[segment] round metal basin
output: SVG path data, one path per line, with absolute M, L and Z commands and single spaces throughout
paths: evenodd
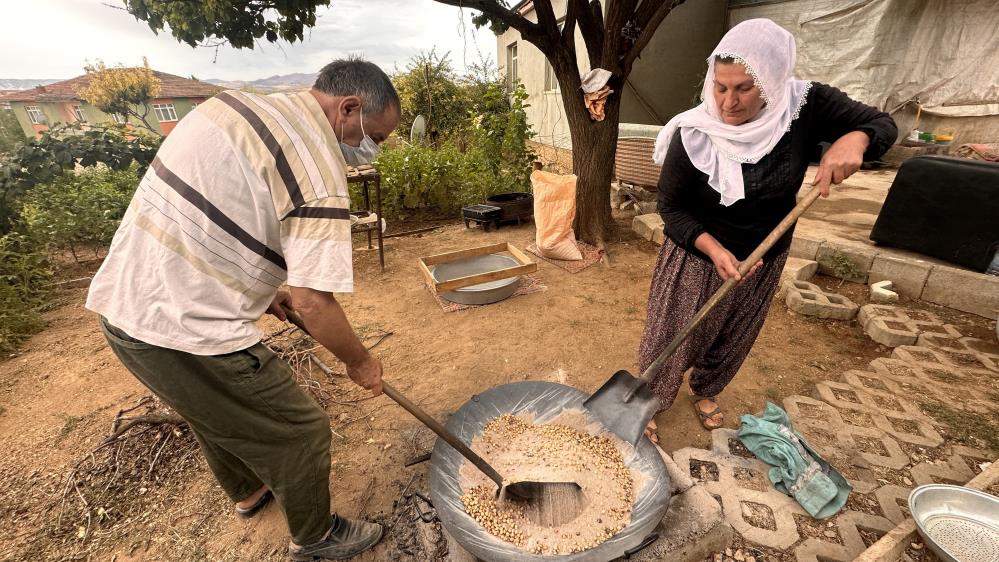
M 519 285 L 519 276 L 479 284 L 447 292 L 441 293 L 440 297 L 454 303 L 473 305 L 478 305 L 494 303 L 510 297 L 515 293 Z M 513 258 L 501 255 L 492 254 L 483 256 L 478 256 L 436 266 L 432 273 L 434 278 L 437 283 L 477 274 L 491 272 L 516 266 L 520 264 Z
M 603 562 L 617 560 L 629 550 L 640 546 L 662 520 L 669 505 L 672 487 L 666 466 L 658 450 L 646 437 L 624 457 L 625 464 L 643 474 L 643 481 L 636 491 L 630 523 L 607 541 L 590 549 L 573 554 L 557 555 L 533 555 L 490 535 L 466 513 L 461 500 L 460 468 L 467 460 L 440 438 L 435 442 L 428 472 L 431 496 L 442 525 L 458 543 L 478 559 L 488 562 Z M 546 423 L 565 409 L 581 409 L 589 395 L 575 388 L 543 381 L 522 381 L 494 387 L 473 397 L 449 418 L 446 426 L 458 439 L 467 444 L 480 434 L 487 423 L 496 417 L 507 414 L 529 414 L 538 423 Z
M 999 562 L 999 499 L 983 492 L 959 486 L 935 484 L 921 486 L 912 491 L 908 500 L 910 511 L 919 531 L 934 552 L 945 562 Z

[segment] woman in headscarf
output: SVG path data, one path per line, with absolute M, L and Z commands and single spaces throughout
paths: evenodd
M 793 79 L 796 51 L 792 35 L 768 19 L 753 19 L 738 24 L 725 35 L 710 57 L 699 106 L 675 116 L 663 129 L 656 140 L 655 159 L 662 167 L 658 205 L 667 237 L 659 255 L 650 290 L 647 321 L 639 350 L 641 370 L 650 365 L 691 317 L 730 276 L 740 281 L 655 375 L 650 386 L 666 410 L 673 404 L 686 372 L 692 368 L 689 381 L 694 407 L 705 429 L 722 427 L 724 420 L 716 398 L 737 373 L 761 329 L 787 257 L 793 230 L 788 231 L 742 279 L 736 269 L 796 204 L 796 195 L 804 180 L 810 154 L 821 141 L 830 143 L 810 184 L 820 186 L 823 197 L 828 195 L 830 184 L 838 184 L 858 170 L 863 160 L 879 158 L 897 138 L 897 128 L 889 115 L 854 100 L 832 86 Z M 648 434 L 657 441 L 655 422 L 650 423 Z

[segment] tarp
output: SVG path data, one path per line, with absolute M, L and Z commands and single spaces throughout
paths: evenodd
M 913 100 L 918 100 L 926 113 L 949 116 L 972 116 L 999 115 L 999 32 L 999 5 L 993 0 L 794 0 L 786 2 L 731 8 L 729 26 L 751 18 L 764 17 L 771 19 L 795 35 L 798 51 L 796 77 L 831 84 L 847 92 L 851 97 L 890 112 Z

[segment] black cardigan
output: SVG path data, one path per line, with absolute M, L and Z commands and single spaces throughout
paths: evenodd
M 846 133 L 859 130 L 868 134 L 871 142 L 864 156 L 865 161 L 877 159 L 893 144 L 897 136 L 897 126 L 888 114 L 851 99 L 843 92 L 826 84 L 813 83 L 798 117 L 772 151 L 755 164 L 742 164 L 745 198 L 727 207 L 720 204 L 720 194 L 709 186 L 707 176 L 692 164 L 677 130 L 671 140 L 658 185 L 658 210 L 665 223 L 665 234 L 678 246 L 707 261 L 707 257 L 694 247 L 694 241 L 702 232 L 708 232 L 740 260 L 745 259 L 796 204 L 796 195 L 802 184 L 809 162 L 809 151 L 820 142 L 833 142 Z M 765 256 L 766 261 L 776 257 L 789 247 L 793 233 L 793 226 Z

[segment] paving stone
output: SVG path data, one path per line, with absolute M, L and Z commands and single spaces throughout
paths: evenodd
M 786 299 L 787 291 L 788 290 L 787 283 L 794 280 L 801 281 L 809 281 L 817 271 L 818 265 L 816 261 L 793 257 L 788 257 L 780 278 L 778 291 L 775 296 L 776 299 L 782 300 Z
M 795 556 L 798 562 L 849 562 L 855 559 L 867 546 L 860 533 L 860 528 L 886 533 L 894 529 L 894 524 L 886 518 L 855 511 L 846 511 L 835 520 L 843 541 L 843 545 L 832 543 L 816 538 L 809 538 L 795 549 Z
M 736 469 L 750 470 L 766 475 L 770 467 L 758 459 L 749 459 L 731 454 L 728 449 L 727 440 L 736 438 L 736 431 L 728 429 L 712 431 L 713 445 L 710 451 L 693 448 L 680 449 L 671 455 L 680 467 L 690 467 L 692 460 L 696 463 L 712 463 L 718 468 L 718 480 L 700 483 L 709 493 L 720 498 L 726 521 L 746 540 L 776 549 L 787 549 L 800 539 L 794 519 L 793 514 L 805 515 L 804 511 L 793 498 L 780 493 L 768 483 L 765 491 L 747 488 L 735 475 Z M 772 514 L 775 529 L 757 527 L 749 523 L 743 516 L 743 506 L 746 502 L 766 506 Z M 692 477 L 697 478 L 698 474 L 692 471 Z
M 673 455 L 679 467 L 698 477 L 690 463 L 714 463 L 719 476 L 702 484 L 708 492 L 720 498 L 726 520 L 748 542 L 793 553 L 798 562 L 853 561 L 867 546 L 861 532 L 887 533 L 907 518 L 902 506 L 914 486 L 935 482 L 963 484 L 974 478 L 973 464 L 994 460 L 997 453 L 947 443 L 938 431 L 938 422 L 927 415 L 909 398 L 930 396 L 945 402 L 960 402 L 972 414 L 994 412 L 999 406 L 981 393 L 982 384 L 999 382 L 999 344 L 966 337 L 931 313 L 898 307 L 868 308 L 862 320 L 890 317 L 916 331 L 921 345 L 896 346 L 891 356 L 872 360 L 869 369 L 844 371 L 841 380 L 824 380 L 815 384 L 815 398 L 795 395 L 784 398 L 782 403 L 797 429 L 822 456 L 846 476 L 856 493 L 872 494 L 882 515 L 846 510 L 829 519 L 829 528 L 817 537 L 802 537 L 792 515 L 803 511 L 797 503 L 767 485 L 765 490 L 736 478 L 737 470 L 752 470 L 765 474 L 768 467 L 757 459 L 734 455 L 729 447 L 737 432 L 727 429 L 713 431 L 710 451 L 686 448 Z M 762 529 L 751 524 L 743 514 L 750 504 L 760 504 L 768 510 L 768 528 Z M 912 445 L 923 449 L 914 453 Z
M 841 295 L 826 292 L 816 285 L 808 282 L 791 280 L 786 283 L 786 303 L 789 309 L 800 314 L 822 318 L 845 320 L 851 319 L 857 314 L 858 306 L 849 299 Z
M 868 283 L 873 283 L 888 280 L 892 281 L 895 292 L 912 299 L 919 299 L 922 294 L 926 281 L 934 265 L 929 262 L 912 258 L 902 258 L 879 254 L 873 260 L 868 278 Z
M 859 308 L 858 321 L 866 333 L 875 341 L 889 347 L 895 347 L 915 344 L 922 333 L 930 333 L 948 335 L 952 337 L 961 337 L 960 333 L 952 326 L 944 324 L 936 315 L 928 312 L 907 309 L 899 306 L 873 304 L 869 304 Z
M 957 365 L 980 367 L 999 373 L 999 345 L 987 341 L 969 337 L 958 337 L 935 333 L 923 333 L 917 340 L 917 345 L 927 347 L 934 347 L 949 357 Z
M 815 260 L 820 246 L 825 242 L 824 239 L 810 237 L 795 233 L 792 239 L 789 252 L 789 257 L 799 258 L 807 260 Z
M 900 523 L 905 520 L 907 516 L 902 510 L 897 500 L 901 499 L 906 503 L 912 488 L 889 484 L 880 487 L 874 494 L 878 502 L 879 506 L 886 518 L 896 524 Z
M 926 301 L 971 313 L 993 320 L 999 315 L 999 277 L 945 266 L 935 266 L 930 273 L 920 298 Z
M 662 230 L 664 226 L 664 220 L 656 213 L 635 215 L 632 224 L 632 228 L 638 235 L 647 240 L 652 240 L 655 230 Z
M 889 280 L 884 280 L 870 284 L 870 298 L 873 303 L 888 304 L 899 302 L 899 297 L 898 293 L 892 290 L 893 286 L 893 282 Z
M 819 249 L 815 258 L 819 265 L 819 271 L 824 274 L 845 279 L 852 282 L 866 283 L 873 262 L 878 253 L 876 249 L 867 246 L 824 243 Z M 840 254 L 852 263 L 857 273 L 849 275 L 837 268 L 834 258 Z
M 818 263 L 813 260 L 808 260 L 800 258 L 788 257 L 781 275 L 787 278 L 802 281 L 808 281 L 814 276 L 818 268 Z

